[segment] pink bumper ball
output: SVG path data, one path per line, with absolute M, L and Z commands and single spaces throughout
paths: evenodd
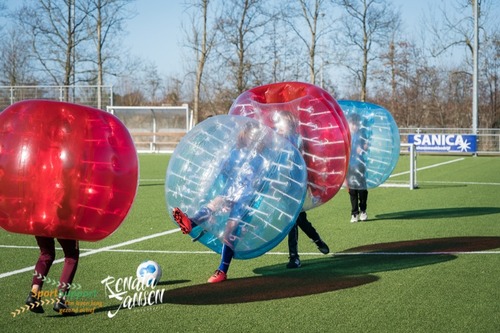
M 235 101 L 230 109 L 229 114 L 250 117 L 270 127 L 293 143 L 301 152 L 308 168 L 308 191 L 303 209 L 307 210 L 320 205 L 334 197 L 341 187 L 345 178 L 349 161 L 350 149 L 350 134 L 348 125 L 342 110 L 333 97 L 321 88 L 311 84 L 300 82 L 283 82 L 256 87 L 241 94 Z
M 10 232 L 42 236 L 90 241 L 98 241 L 108 236 L 116 230 L 128 214 L 136 194 L 138 182 L 138 158 L 131 136 L 123 124 L 114 116 L 104 111 L 84 106 L 61 102 L 36 100 L 18 102 L 0 113 L 0 226 Z

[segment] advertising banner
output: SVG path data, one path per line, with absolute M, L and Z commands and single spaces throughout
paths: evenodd
M 413 143 L 417 152 L 447 152 L 454 153 L 458 152 L 463 153 L 475 153 L 476 151 L 477 135 L 445 134 L 410 134 L 408 137 L 408 143 Z

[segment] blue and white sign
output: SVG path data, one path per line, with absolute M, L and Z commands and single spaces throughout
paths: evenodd
M 477 148 L 476 149 L 477 135 L 444 134 L 410 134 L 408 137 L 408 143 L 414 143 L 416 151 L 423 152 L 452 152 L 471 153 L 475 153 Z

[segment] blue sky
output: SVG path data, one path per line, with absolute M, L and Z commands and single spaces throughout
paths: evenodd
M 146 61 L 150 61 L 156 64 L 160 73 L 169 74 L 181 73 L 183 62 L 181 57 L 182 53 L 181 39 L 183 35 L 181 25 L 183 19 L 187 20 L 187 15 L 184 11 L 183 0 L 136 0 L 135 7 L 137 11 L 136 17 L 129 21 L 127 29 L 128 33 L 125 40 L 125 46 L 131 51 L 132 55 L 137 56 Z

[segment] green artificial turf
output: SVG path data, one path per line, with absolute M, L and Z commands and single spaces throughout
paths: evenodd
M 369 191 L 368 208 L 369 222 L 350 224 L 350 207 L 348 195 L 343 189 L 329 202 L 308 212 L 308 217 L 330 247 L 331 255 L 322 255 L 302 232 L 299 239 L 302 267 L 294 270 L 284 268 L 288 260 L 286 240 L 267 254 L 251 260 L 233 260 L 226 283 L 212 285 L 205 282 L 218 266 L 219 256 L 201 244 L 192 242 L 189 237 L 181 234 L 167 214 L 164 196 L 164 181 L 169 155 L 140 155 L 140 183 L 134 204 L 126 219 L 114 234 L 99 242 L 81 242 L 82 254 L 75 280 L 81 287 L 81 291 L 93 292 L 92 297 L 81 298 L 77 308 L 92 308 L 93 312 L 64 318 L 52 310 L 51 303 L 44 306 L 45 314 L 32 313 L 22 308 L 31 284 L 32 272 L 38 253 L 34 237 L 0 231 L 0 332 L 50 332 L 150 332 L 154 330 L 171 332 L 500 332 L 500 157 L 487 157 L 418 155 L 417 190 L 399 187 L 380 187 Z M 163 277 L 156 290 L 163 293 L 162 301 L 150 306 L 123 307 L 120 301 L 110 297 L 101 281 L 110 276 L 116 280 L 134 276 L 138 264 L 147 259 L 158 261 L 163 270 Z M 47 278 L 57 282 L 63 264 L 59 262 L 54 264 Z M 409 171 L 409 156 L 402 156 L 394 173 Z M 388 183 L 408 182 L 408 174 L 389 178 Z M 49 281 L 44 289 L 55 288 Z M 57 250 L 57 257 L 62 259 L 62 250 Z

